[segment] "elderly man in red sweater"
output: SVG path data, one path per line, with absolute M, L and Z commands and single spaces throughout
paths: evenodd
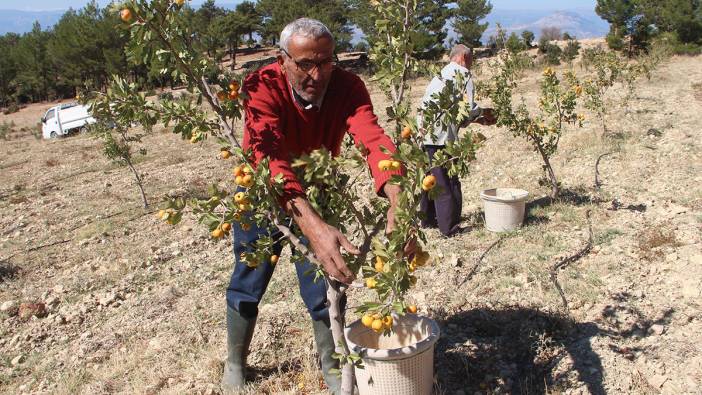
M 335 42 L 328 28 L 319 21 L 303 18 L 286 25 L 280 36 L 280 52 L 277 62 L 253 72 L 244 80 L 243 89 L 248 98 L 244 103 L 245 113 L 244 146 L 253 150 L 255 163 L 268 157 L 272 176 L 283 174 L 285 182 L 282 200 L 285 209 L 298 226 L 327 273 L 339 280 L 349 284 L 354 278 L 340 252 L 340 248 L 354 254 L 360 252 L 339 230 L 325 222 L 306 199 L 305 190 L 291 169 L 291 162 L 296 156 L 324 147 L 335 155 L 339 154 L 344 134 L 349 132 L 357 144 L 367 148 L 367 160 L 378 194 L 386 196 L 390 202 L 386 230 L 393 230 L 395 208 L 400 188 L 386 182 L 399 171 L 380 172 L 376 164 L 389 156 L 381 151 L 382 146 L 394 152 L 395 146 L 378 124 L 367 89 L 360 77 L 335 66 Z M 252 249 L 256 240 L 269 231 L 255 227 L 245 231 L 235 224 L 233 230 L 235 266 L 226 295 L 227 305 L 228 354 L 222 381 L 223 391 L 243 389 L 245 381 L 245 359 L 253 333 L 260 301 L 273 272 L 273 265 L 266 261 L 253 270 L 240 261 L 240 254 Z M 314 281 L 313 265 L 307 261 L 296 264 L 301 296 L 312 318 L 315 339 L 325 380 L 331 392 L 338 393 L 340 380 L 329 371 L 339 366 L 332 356 L 334 349 L 326 303 L 326 285 L 324 281 Z

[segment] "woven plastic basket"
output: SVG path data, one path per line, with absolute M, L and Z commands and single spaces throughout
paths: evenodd
M 434 344 L 438 340 L 440 332 L 437 323 L 429 318 L 412 314 L 408 314 L 395 320 L 394 333 L 389 336 L 383 336 L 362 325 L 359 319 L 345 329 L 345 335 L 351 351 L 362 356 L 363 369 L 355 369 L 356 379 L 360 395 L 384 395 L 388 394 L 407 395 L 427 395 L 432 393 L 433 383 L 433 366 Z
M 509 188 L 496 188 L 483 190 L 479 196 L 484 203 L 485 221 L 485 225 L 488 230 L 495 232 L 511 231 L 521 226 L 523 222 L 525 211 L 525 202 L 529 195 L 527 191 L 519 189 Z

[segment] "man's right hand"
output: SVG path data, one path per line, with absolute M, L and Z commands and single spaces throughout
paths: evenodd
M 287 202 L 287 208 L 292 215 L 302 232 L 309 241 L 312 250 L 319 261 L 322 265 L 327 274 L 339 281 L 349 285 L 355 278 L 355 276 L 348 267 L 340 251 L 340 247 L 352 254 L 356 255 L 360 253 L 357 247 L 352 244 L 338 229 L 324 222 L 307 200 L 303 197 L 296 197 Z
M 475 121 L 475 122 L 485 126 L 489 126 L 493 125 L 497 122 L 497 118 L 493 108 L 486 108 L 482 109 L 481 114 Z

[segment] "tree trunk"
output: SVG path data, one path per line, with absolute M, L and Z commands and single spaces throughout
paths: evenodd
M 144 208 L 148 208 L 148 203 L 142 183 L 142 180 L 139 174 L 132 164 L 130 159 L 126 158 L 125 159 L 127 164 L 130 169 L 133 173 L 135 177 L 141 196 L 143 202 Z
M 548 156 L 540 144 L 537 144 L 537 149 L 542 157 L 549 180 L 551 184 L 551 196 L 550 194 L 551 199 L 556 199 L 559 194 L 559 188 L 557 179 L 554 171 L 551 164 Z
M 351 355 L 344 335 L 345 317 L 344 313 L 341 309 L 340 304 L 342 298 L 346 291 L 346 286 L 326 276 L 327 286 L 327 297 L 329 304 L 328 308 L 332 333 L 336 347 L 336 352 L 345 356 Z M 342 373 L 341 380 L 341 393 L 344 395 L 353 395 L 355 377 L 354 374 L 354 368 L 352 364 L 347 362 L 341 368 Z
M 233 71 L 235 70 L 236 62 L 236 52 L 238 48 L 238 41 L 239 41 L 238 37 L 234 40 L 234 44 L 232 48 L 230 53 L 231 61 L 230 69 Z

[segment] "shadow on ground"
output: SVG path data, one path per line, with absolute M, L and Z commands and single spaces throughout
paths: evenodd
M 13 278 L 17 275 L 19 271 L 19 267 L 12 264 L 9 260 L 4 260 L 0 259 L 0 283 Z
M 531 394 L 545 393 L 557 386 L 558 379 L 554 377 L 553 370 L 560 359 L 568 355 L 572 358 L 580 380 L 586 382 L 591 394 L 601 394 L 605 393 L 602 383 L 602 364 L 600 358 L 589 346 L 589 339 L 600 332 L 594 323 L 576 323 L 564 315 L 525 308 L 509 307 L 500 310 L 476 309 L 461 312 L 438 320 L 442 330 L 442 336 L 436 346 L 435 361 L 439 387 L 446 393 L 452 394 L 461 391 L 469 395 L 477 392 Z
M 488 393 L 543 394 L 570 388 L 573 384 L 586 386 L 590 394 L 606 394 L 603 384 L 603 366 L 600 356 L 591 348 L 592 340 L 598 337 L 615 338 L 638 338 L 650 336 L 657 326 L 669 324 L 674 311 L 669 308 L 658 312 L 656 317 L 648 317 L 627 303 L 629 294 L 613 295 L 612 304 L 604 307 L 595 322 L 577 323 L 568 316 L 558 312 L 549 312 L 523 307 L 506 307 L 498 309 L 477 308 L 453 314 L 439 311 L 434 314 L 442 330 L 442 335 L 435 347 L 435 368 L 440 392 L 451 394 L 462 392 L 466 394 Z M 633 359 L 635 354 L 646 350 L 614 349 L 610 349 L 628 359 Z M 557 369 L 564 358 L 569 358 L 570 366 L 564 369 Z

